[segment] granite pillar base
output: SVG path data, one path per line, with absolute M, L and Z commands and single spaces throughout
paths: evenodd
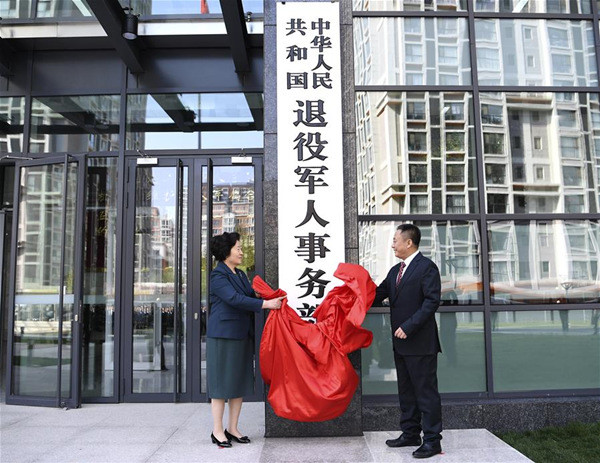
M 341 416 L 335 419 L 321 422 L 301 422 L 285 419 L 277 416 L 265 399 L 265 437 L 320 437 L 359 436 L 363 435 L 362 404 L 362 393 L 360 383 L 345 413 Z M 360 376 L 360 352 L 354 352 L 349 356 L 356 371 Z

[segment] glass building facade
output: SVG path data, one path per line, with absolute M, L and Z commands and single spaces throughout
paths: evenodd
M 132 0 L 131 7 L 140 17 L 139 50 L 102 22 L 93 2 L 42 0 L 0 1 L 0 30 L 13 49 L 9 72 L 0 72 L 0 299 L 2 306 L 2 379 L 7 402 L 46 405 L 76 405 L 80 402 L 207 401 L 205 330 L 208 309 L 209 236 L 227 231 L 241 232 L 246 273 L 263 275 L 275 285 L 277 277 L 277 192 L 276 63 L 266 50 L 275 50 L 275 0 L 242 0 L 243 30 L 231 33 L 231 18 L 220 0 L 167 1 Z M 412 222 L 422 229 L 421 251 L 438 265 L 442 279 L 442 305 L 436 316 L 443 352 L 439 360 L 439 383 L 444 400 L 600 396 L 600 127 L 600 1 L 579 0 L 341 0 L 353 40 L 345 42 L 341 60 L 350 102 L 344 100 L 345 136 L 345 163 L 353 166 L 344 178 L 351 210 L 346 225 L 347 259 L 362 264 L 378 284 L 396 262 L 390 247 L 397 225 Z M 372 307 L 363 325 L 374 333 L 373 345 L 361 352 L 362 407 L 397 399 L 388 307 Z M 253 400 L 264 400 L 264 388 L 257 365 Z M 59 24 L 61 33 L 49 32 L 48 24 Z M 259 335 L 265 320 L 257 317 L 255 327 Z M 244 49 L 248 63 L 239 64 Z
M 599 27 L 597 6 L 590 1 L 468 1 L 442 0 L 389 1 L 355 0 L 353 6 L 357 178 L 359 231 L 359 261 L 379 283 L 396 262 L 390 247 L 396 226 L 411 221 L 422 229 L 421 251 L 438 265 L 442 278 L 442 303 L 437 318 L 443 352 L 439 362 L 440 391 L 447 397 L 485 397 L 595 394 L 600 386 L 600 337 L 598 333 L 600 310 L 600 155 L 598 64 Z M 366 319 L 376 338 L 362 359 L 363 396 L 395 395 L 396 375 L 391 348 L 389 308 L 373 308 Z

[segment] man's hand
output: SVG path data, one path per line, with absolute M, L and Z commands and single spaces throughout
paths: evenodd
M 394 336 L 400 339 L 406 339 L 407 337 L 407 336 L 403 330 L 401 329 L 403 328 L 399 328 L 395 331 Z

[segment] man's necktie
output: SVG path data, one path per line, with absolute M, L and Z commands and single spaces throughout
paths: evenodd
M 404 270 L 406 266 L 405 262 L 401 262 L 400 266 L 396 281 L 396 286 L 397 288 L 401 280 L 403 273 Z

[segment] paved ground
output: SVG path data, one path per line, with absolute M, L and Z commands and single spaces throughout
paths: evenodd
M 75 463 L 94 462 L 245 462 L 417 462 L 411 455 L 414 448 L 390 449 L 385 446 L 385 439 L 398 437 L 396 432 L 366 432 L 363 437 L 270 439 L 264 439 L 264 403 L 249 403 L 244 405 L 239 428 L 251 437 L 252 443 L 248 445 L 239 444 L 230 449 L 221 449 L 210 443 L 211 423 L 209 404 L 88 404 L 77 410 L 70 410 L 0 405 L 0 463 L 48 462 Z M 527 458 L 484 429 L 444 431 L 442 444 L 445 453 L 425 461 L 437 463 L 528 462 Z

